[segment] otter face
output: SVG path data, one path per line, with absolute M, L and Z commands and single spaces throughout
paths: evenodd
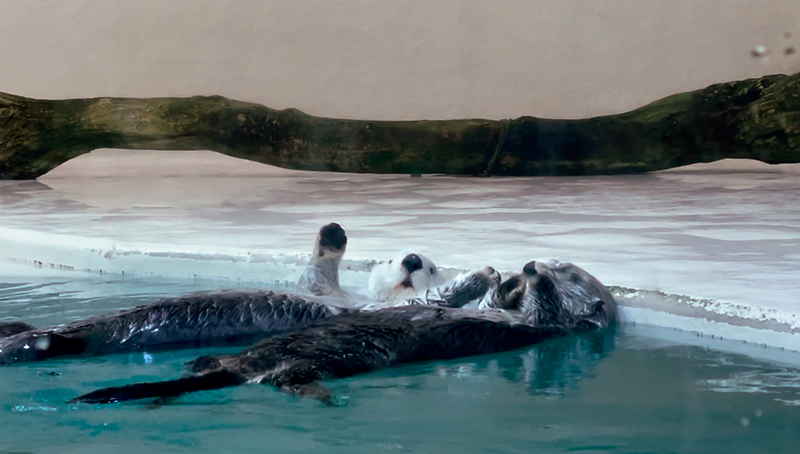
M 378 301 L 391 302 L 400 302 L 414 297 L 430 288 L 443 284 L 445 280 L 432 261 L 422 254 L 410 253 L 389 261 L 376 264 L 371 271 L 368 286 L 369 291 Z
M 493 304 L 481 306 L 521 310 L 524 318 L 537 326 L 548 324 L 556 324 L 582 330 L 594 329 L 614 325 L 617 317 L 616 302 L 605 286 L 591 274 L 571 263 L 531 261 L 523 267 L 523 272 L 508 279 L 499 286 L 497 298 Z

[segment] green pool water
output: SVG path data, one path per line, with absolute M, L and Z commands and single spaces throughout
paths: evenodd
M 286 396 L 268 387 L 257 385 L 186 395 L 165 406 L 154 406 L 145 401 L 103 406 L 65 404 L 67 399 L 99 387 L 178 377 L 185 361 L 209 350 L 124 355 L 53 361 L 0 368 L 0 452 L 71 453 L 271 452 L 356 453 L 364 452 L 469 453 L 597 452 L 630 453 L 795 453 L 800 442 L 800 370 L 792 365 L 757 359 L 756 346 L 752 355 L 733 354 L 686 343 L 681 333 L 651 327 L 624 325 L 614 333 L 561 339 L 514 352 L 442 362 L 415 364 L 328 383 L 344 404 L 327 408 L 312 400 Z M 236 287 L 230 281 L 198 281 L 140 277 L 93 277 L 86 278 L 17 280 L 0 284 L 0 320 L 20 319 L 42 326 L 151 302 L 160 297 L 194 291 Z

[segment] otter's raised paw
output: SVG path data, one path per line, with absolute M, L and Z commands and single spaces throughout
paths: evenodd
M 298 280 L 297 291 L 305 293 L 309 293 L 320 296 L 340 294 L 341 290 L 339 285 L 338 272 L 339 265 L 346 249 L 347 239 L 345 232 L 338 223 L 330 223 L 320 229 L 313 252 L 308 265 Z
M 472 303 L 479 303 L 479 306 L 489 306 L 489 302 L 497 298 L 497 289 L 500 282 L 500 275 L 493 267 L 487 267 L 481 270 L 469 273 L 463 273 L 445 285 L 427 291 L 424 299 L 417 304 L 434 304 L 449 307 L 462 307 Z

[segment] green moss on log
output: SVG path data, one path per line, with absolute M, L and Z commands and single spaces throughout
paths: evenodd
M 800 73 L 792 76 L 777 75 L 715 85 L 697 91 L 671 96 L 624 114 L 579 120 L 558 120 L 524 117 L 511 120 L 387 121 L 342 120 L 310 116 L 294 109 L 276 110 L 264 106 L 218 97 L 164 98 L 141 99 L 111 98 L 56 100 L 38 100 L 0 93 L 0 178 L 24 179 L 37 177 L 76 156 L 98 148 L 187 150 L 210 149 L 232 156 L 292 169 L 379 173 L 483 175 L 586 175 L 639 173 L 725 158 L 751 158 L 770 163 L 800 163 Z

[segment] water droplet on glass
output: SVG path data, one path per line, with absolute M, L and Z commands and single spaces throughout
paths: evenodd
M 760 58 L 766 56 L 767 52 L 766 46 L 762 46 L 760 45 L 755 47 L 751 50 L 751 55 L 755 58 Z

